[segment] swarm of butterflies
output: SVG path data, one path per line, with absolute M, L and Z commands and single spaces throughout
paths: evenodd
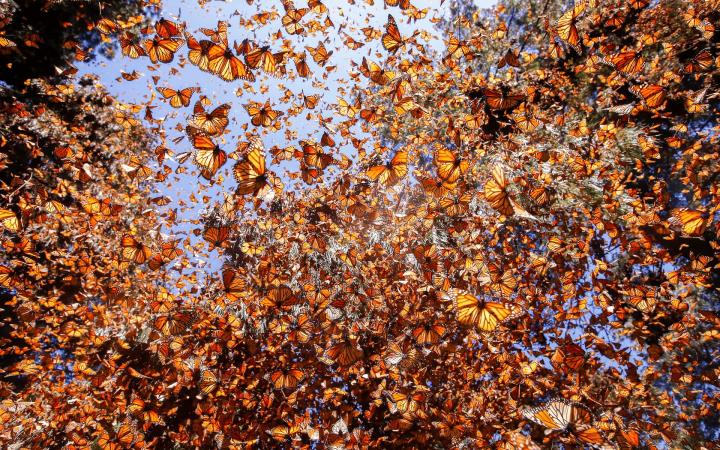
M 610 0 L 501 2 L 485 11 L 449 0 L 450 17 L 432 16 L 441 40 L 412 25 L 432 13 L 410 0 L 384 0 L 381 26 L 352 27 L 320 0 L 282 0 L 277 8 L 258 4 L 258 13 L 219 19 L 216 27 L 192 30 L 178 18 L 103 18 L 95 25 L 103 40 L 118 42 L 122 57 L 170 67 L 173 78 L 154 77 L 149 95 L 186 114 L 181 124 L 167 130 L 150 105 L 123 104 L 104 93 L 97 101 L 112 106 L 115 131 L 101 147 L 83 148 L 95 139 L 79 111 L 68 139 L 45 156 L 31 136 L 33 115 L 63 125 L 69 120 L 16 102 L 2 111 L 30 155 L 53 168 L 4 182 L 0 220 L 5 255 L 0 262 L 0 285 L 13 292 L 15 361 L 4 375 L 28 380 L 20 390 L 4 384 L 0 412 L 0 440 L 23 447 L 118 448 L 423 448 L 572 449 L 708 448 L 717 436 L 720 321 L 717 285 L 720 275 L 720 54 L 720 1 Z M 220 85 L 246 91 L 306 79 L 330 92 L 286 92 L 282 98 L 236 103 L 215 101 L 212 87 L 184 87 L 183 71 L 196 69 L 213 76 Z M 78 101 L 82 88 L 47 80 L 37 86 L 52 103 Z M 173 199 L 156 186 L 172 184 L 174 175 L 190 176 L 197 187 L 188 198 Z M 322 83 L 342 53 L 353 60 L 345 84 L 332 89 Z M 121 147 L 148 127 L 156 142 L 142 150 Z M 242 29 L 272 27 L 273 42 L 264 45 Z M 303 114 L 315 127 L 301 138 L 289 125 Z M 301 39 L 319 32 L 337 36 L 309 46 Z M 377 0 L 348 0 L 348 7 L 372 6 Z M 13 36 L 0 35 L 0 46 L 11 49 Z M 131 83 L 142 75 L 122 72 L 119 77 Z M 9 141 L 0 135 L 0 153 Z

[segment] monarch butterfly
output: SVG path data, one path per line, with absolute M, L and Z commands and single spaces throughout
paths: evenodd
M 120 444 L 125 448 L 130 448 L 138 444 L 144 440 L 144 435 L 138 431 L 136 426 L 133 422 L 126 421 L 119 427 L 116 433 L 116 438 L 119 444 Z
M 308 8 L 314 13 L 318 15 L 320 15 L 324 14 L 328 12 L 328 9 L 325 4 L 321 3 L 323 2 L 319 0 L 308 0 Z
M 153 256 L 148 262 L 148 266 L 153 270 L 159 269 L 163 265 L 181 255 L 182 255 L 182 251 L 176 247 L 176 242 L 164 242 L 161 246 L 161 251 Z
M 239 55 L 246 55 L 254 49 L 258 47 L 255 42 L 246 38 L 242 40 L 240 44 L 234 43 L 235 52 Z
M 575 344 L 568 344 L 556 348 L 551 358 L 551 362 L 554 367 L 558 369 L 569 370 L 575 372 L 579 371 L 586 361 L 586 355 L 584 350 L 579 346 Z
M 363 351 L 352 339 L 346 339 L 331 346 L 325 353 L 325 358 L 334 363 L 336 363 L 342 366 L 348 366 L 360 360 L 364 355 Z
M 426 401 L 426 397 L 425 393 L 421 391 L 408 394 L 401 392 L 396 392 L 384 391 L 384 395 L 387 397 L 388 405 L 390 412 L 394 414 L 399 413 L 406 417 L 412 417 L 416 415 L 420 412 L 422 405 Z
M 129 129 L 140 124 L 140 122 L 132 113 L 123 111 L 116 111 L 115 115 L 115 119 L 116 123 L 120 124 L 124 129 Z
M 255 126 L 269 127 L 282 113 L 271 108 L 269 101 L 266 101 L 264 105 L 254 102 L 245 105 L 245 108 L 251 117 L 251 123 Z
M 296 71 L 299 76 L 303 78 L 308 78 L 312 72 L 311 72 L 306 60 L 306 57 L 303 51 L 303 53 L 295 57 L 295 63 Z
M 293 156 L 299 156 L 299 150 L 294 146 L 289 146 L 285 147 L 273 146 L 270 150 L 270 152 L 273 157 L 273 163 L 284 160 L 289 160 L 293 158 Z
M 218 20 L 217 30 L 205 28 L 200 28 L 200 31 L 207 36 L 214 42 L 224 44 L 227 48 L 227 36 L 228 26 L 227 22 Z
M 428 177 L 421 180 L 421 184 L 424 190 L 429 193 L 436 198 L 440 198 L 444 196 L 455 189 L 456 185 L 441 178 L 432 178 Z
M 506 190 L 508 182 L 501 167 L 499 166 L 495 166 L 492 171 L 492 178 L 485 183 L 484 190 L 485 199 L 489 202 L 491 206 L 505 216 L 510 216 L 514 214 L 514 209 Z
M 396 22 L 392 15 L 388 15 L 388 21 L 385 26 L 385 32 L 382 36 L 381 41 L 384 48 L 391 53 L 394 54 L 406 43 L 400 33 Z
M 420 245 L 413 249 L 413 254 L 418 263 L 421 265 L 429 281 L 432 281 L 432 277 L 436 272 L 439 266 L 439 253 L 437 247 L 434 245 Z
M 206 395 L 212 394 L 216 389 L 218 385 L 218 379 L 216 375 L 211 371 L 206 369 L 201 371 L 200 377 L 198 385 L 200 392 Z
M 208 113 L 205 110 L 201 102 L 199 100 L 194 106 L 192 118 L 189 120 L 189 124 L 200 129 L 210 136 L 216 136 L 222 134 L 229 123 L 228 114 L 230 109 L 230 105 L 226 103 L 218 106 L 212 111 Z
M 303 103 L 307 109 L 314 109 L 317 105 L 320 99 L 320 95 L 311 95 L 309 96 L 302 93 Z
M 337 144 L 336 143 L 332 137 L 331 135 L 326 132 L 323 132 L 323 134 L 321 137 L 320 144 L 323 146 L 329 147 L 333 147 Z
M 525 132 L 530 132 L 536 129 L 540 124 L 540 120 L 536 117 L 531 109 L 526 107 L 522 104 L 517 110 L 512 113 L 512 118 L 516 125 L 519 129 Z
M 501 68 L 507 65 L 514 67 L 520 67 L 521 63 L 520 62 L 518 51 L 514 49 L 509 48 L 506 52 L 501 58 L 498 63 L 498 68 Z
M 647 313 L 651 312 L 656 303 L 656 296 L 654 291 L 641 286 L 633 286 L 621 292 L 628 297 L 628 301 L 633 307 L 637 308 L 640 312 Z
M 377 165 L 369 168 L 366 173 L 369 178 L 374 181 L 378 181 L 382 184 L 390 186 L 396 183 L 408 173 L 408 153 L 405 151 L 398 151 L 389 162 L 383 165 Z
M 513 275 L 511 270 L 502 271 L 495 263 L 487 263 L 486 266 L 491 279 L 490 288 L 494 293 L 506 296 L 510 296 L 514 291 L 517 286 L 517 280 Z
M 158 412 L 150 407 L 153 405 L 147 405 L 149 404 L 139 398 L 134 398 L 128 406 L 128 412 L 137 417 L 141 418 L 144 423 L 151 425 L 158 424 L 162 424 L 163 421 Z
M 308 46 L 305 47 L 310 53 L 314 61 L 321 66 L 325 65 L 334 51 L 328 51 L 324 45 L 321 41 L 315 48 Z
M 636 74 L 643 70 L 644 60 L 639 52 L 631 51 L 626 51 L 612 56 L 608 61 L 619 71 L 626 74 Z
M 402 98 L 397 100 L 394 106 L 397 114 L 401 115 L 405 114 L 409 112 L 414 118 L 418 118 L 422 117 L 425 113 L 424 109 L 419 106 L 413 99 L 408 97 L 409 98 Z
M 256 137 L 251 140 L 249 148 L 250 150 L 244 161 L 237 163 L 233 170 L 235 178 L 238 183 L 237 193 L 241 195 L 252 194 L 256 197 L 265 193 L 269 190 L 270 184 L 270 174 L 266 171 L 264 151 L 261 140 Z
M 155 30 L 158 35 L 163 38 L 172 38 L 181 34 L 178 24 L 164 18 L 160 18 L 155 24 Z
M 287 32 L 292 35 L 300 35 L 306 31 L 300 23 L 308 10 L 307 8 L 303 8 L 297 9 L 291 8 L 287 9 L 285 15 L 281 18 L 281 22 Z
M 135 59 L 141 56 L 145 56 L 146 54 L 145 50 L 142 47 L 137 37 L 132 34 L 128 32 L 124 32 L 121 36 L 119 42 L 120 40 L 121 51 L 123 55 Z
M 294 329 L 288 334 L 287 338 L 292 342 L 306 343 L 310 340 L 313 329 L 312 328 L 312 324 L 308 315 L 306 314 L 302 314 L 295 320 Z
M 154 328 L 166 336 L 176 336 L 184 333 L 192 326 L 193 316 L 190 312 L 184 311 L 172 313 L 158 316 L 153 323 Z
M 522 94 L 511 94 L 506 86 L 502 86 L 498 89 L 484 88 L 481 91 L 485 98 L 486 103 L 491 109 L 504 110 L 512 109 L 524 101 L 526 95 Z
M 574 7 L 563 14 L 557 21 L 556 29 L 558 37 L 578 51 L 579 48 L 580 37 L 576 25 L 577 18 L 582 14 L 586 7 L 585 2 L 578 2 Z
M 231 268 L 225 268 L 222 273 L 223 290 L 228 298 L 231 300 L 237 300 L 245 290 L 247 286 L 244 280 L 236 270 Z
M 455 290 L 451 290 L 449 294 L 457 313 L 458 321 L 462 324 L 468 326 L 474 326 L 482 332 L 491 332 L 496 330 L 500 324 L 511 316 L 512 310 L 501 303 L 479 299 L 473 295 Z
M 412 330 L 412 335 L 413 337 L 419 345 L 426 345 L 428 344 L 433 345 L 438 343 L 440 339 L 445 333 L 445 327 L 438 325 L 428 324 L 424 324 L 419 326 Z
M 522 434 L 521 429 L 505 432 L 505 440 L 500 443 L 499 444 L 498 450 L 541 450 L 541 447 L 536 444 L 529 436 Z
M 14 212 L 6 209 L 0 209 L 0 224 L 7 229 L 12 232 L 16 232 L 20 230 L 20 222 L 18 218 Z
M 186 33 L 186 43 L 189 49 L 188 56 L 189 61 L 203 71 L 209 71 L 209 61 L 208 57 L 210 49 L 216 45 L 212 41 L 206 40 L 196 41 L 191 35 Z
M 109 434 L 104 430 L 99 432 L 96 440 L 97 446 L 102 450 L 119 450 L 123 448 L 127 448 L 127 446 L 117 443 L 115 439 L 111 438 Z M 133 443 L 133 439 L 131 439 L 129 444 L 132 445 Z
M 555 39 L 551 42 L 548 52 L 549 57 L 556 59 L 563 59 L 565 55 L 565 52 L 559 40 Z
M 686 73 L 694 73 L 707 70 L 714 65 L 714 60 L 712 54 L 707 50 L 703 50 L 694 57 L 692 59 L 689 63 L 684 66 L 683 71 Z
M 697 113 L 701 113 L 706 111 L 709 105 L 702 103 L 708 88 L 705 88 L 695 93 L 691 92 L 686 98 L 684 103 L 687 111 L 694 114 Z
M 487 123 L 487 116 L 481 113 L 479 114 L 469 114 L 464 117 L 464 123 L 469 129 L 474 130 L 479 128 Z
M 649 0 L 630 0 L 629 3 L 632 8 L 639 9 L 645 8 L 649 3 Z
M 109 34 L 118 31 L 119 25 L 114 21 L 110 19 L 106 18 L 102 18 L 95 23 L 95 28 L 104 34 Z
M 705 211 L 686 208 L 677 208 L 672 211 L 672 216 L 670 220 L 670 223 L 681 227 L 682 232 L 686 235 L 691 236 L 701 236 L 709 224 L 712 220 L 712 215 Z
M 169 38 L 167 39 L 156 36 L 150 40 L 145 40 L 143 44 L 149 57 L 153 63 L 161 62 L 164 63 L 169 63 L 174 59 L 174 55 L 183 43 L 178 39 Z
M 232 50 L 226 46 L 214 44 L 207 51 L 207 57 L 208 61 L 207 70 L 212 73 L 218 76 L 225 81 L 231 81 L 241 79 L 248 81 L 255 81 L 255 76 L 246 66 L 242 61 L 233 54 Z
M 363 47 L 365 44 L 356 40 L 349 35 L 345 34 L 344 35 L 344 45 L 351 50 L 356 50 L 359 48 Z
M 196 150 L 194 161 L 201 169 L 201 173 L 204 178 L 211 180 L 214 175 L 227 161 L 227 153 L 223 150 L 207 136 L 200 134 L 193 136 L 193 146 Z
M 583 405 L 560 398 L 556 398 L 539 407 L 522 409 L 521 412 L 524 417 L 553 431 L 562 431 L 568 433 L 576 440 L 587 444 L 598 445 L 605 443 L 605 439 L 601 431 L 593 425 L 594 417 L 588 408 Z
M 12 281 L 13 275 L 13 271 L 8 267 L 0 265 L 0 286 L 5 286 L 5 287 L 9 286 L 11 281 Z
M 172 300 L 175 298 L 165 290 L 163 288 L 153 299 L 149 305 L 152 312 L 157 313 L 165 313 L 169 312 L 173 304 Z
M 123 258 L 129 261 L 132 261 L 136 264 L 143 264 L 152 254 L 151 250 L 133 237 L 128 235 L 122 237 L 121 244 L 122 249 L 121 252 Z
M 367 60 L 364 56 L 362 62 L 359 68 L 362 74 L 376 83 L 383 86 L 386 85 L 395 78 L 396 75 L 395 72 L 387 71 L 382 68 L 376 63 L 371 61 L 369 64 Z
M 492 35 L 491 35 L 493 39 L 504 39 L 507 34 L 508 29 L 507 24 L 503 21 L 501 21 L 493 31 Z
M 436 144 L 435 162 L 439 177 L 447 183 L 454 183 L 469 169 L 469 162 L 466 160 L 458 156 L 446 147 L 440 144 Z
M 117 208 L 119 207 L 111 204 L 109 199 L 105 199 L 101 200 L 93 197 L 89 197 L 84 201 L 82 205 L 84 210 L 89 214 L 98 215 L 109 216 L 113 214 Z M 0 216 L 2 215 L 0 212 Z
M 404 11 L 403 10 L 403 14 L 407 16 L 414 22 L 426 18 L 430 8 L 428 7 L 421 9 L 416 8 L 415 6 L 409 5 L 408 9 Z
M 220 225 L 222 226 L 210 226 L 205 229 L 203 233 L 203 238 L 214 246 L 219 247 L 228 239 L 230 232 L 230 226 Z
M 270 376 L 270 380 L 274 385 L 276 389 L 280 389 L 295 388 L 299 382 L 304 376 L 303 370 L 295 369 L 291 369 L 284 371 L 285 370 L 280 370 L 273 372 Z
M 196 87 L 190 87 L 178 90 L 170 88 L 164 87 L 158 87 L 157 90 L 165 99 L 169 99 L 170 105 L 174 108 L 178 108 L 182 106 L 188 107 L 191 99 L 191 98 L 194 93 L 199 91 L 200 89 Z
M 373 107 L 361 110 L 360 113 L 360 117 L 365 120 L 369 123 L 375 123 L 379 121 L 384 115 L 384 108 L 380 106 L 376 106 L 378 107 Z
M 307 165 L 316 167 L 322 170 L 332 163 L 333 159 L 332 155 L 324 152 L 321 146 L 314 142 L 303 141 L 301 143 L 303 154 L 303 160 Z
M 140 73 L 139 73 L 135 70 L 129 73 L 125 72 L 121 70 L 121 77 L 126 80 L 128 81 L 132 81 L 137 79 L 140 77 Z M 119 81 L 119 77 L 117 80 Z
M 665 101 L 666 94 L 664 88 L 660 85 L 650 84 L 643 87 L 632 86 L 630 89 L 631 92 L 641 98 L 646 105 L 651 108 L 659 108 Z
M 267 73 L 272 74 L 276 72 L 277 64 L 280 64 L 284 58 L 285 52 L 276 53 L 274 54 L 269 50 L 269 46 L 262 46 L 264 47 L 259 47 L 249 52 L 245 55 L 245 59 L 248 66 L 254 69 L 260 66 Z
M 382 35 L 381 31 L 373 27 L 369 26 L 369 27 L 360 28 L 367 41 L 378 39 Z
M 542 186 L 538 186 L 540 187 L 535 187 L 531 189 L 529 193 L 530 197 L 534 200 L 537 205 L 543 206 L 549 204 L 553 200 L 551 188 L 550 190 L 548 187 Z
M 411 5 L 410 0 L 384 0 L 385 5 L 386 7 L 388 6 L 392 7 L 399 6 L 403 10 L 408 9 Z
M 715 32 L 715 27 L 712 23 L 707 20 L 703 20 L 700 24 L 694 27 L 701 32 L 704 38 L 708 40 L 712 38 Z
M 261 305 L 285 310 L 289 310 L 294 305 L 298 303 L 298 299 L 290 288 L 284 284 L 280 286 L 274 287 L 269 290 L 267 296 L 262 300 Z
M 289 437 L 300 432 L 300 428 L 294 425 L 289 427 L 286 423 L 273 427 L 265 432 L 277 441 L 282 442 L 286 440 Z
M 472 200 L 473 196 L 472 192 L 461 192 L 454 195 L 443 198 L 439 201 L 439 205 L 443 208 L 448 216 L 453 217 L 459 216 L 468 212 L 469 208 L 469 202 Z
M 637 430 L 631 428 L 627 429 L 619 425 L 619 429 L 615 435 L 615 439 L 617 443 L 620 450 L 628 450 L 632 449 L 639 448 L 641 444 L 640 440 L 640 436 Z
M 356 114 L 360 111 L 361 106 L 359 97 L 353 104 L 348 103 L 345 99 L 338 98 L 338 111 L 341 115 L 346 116 L 350 118 L 354 118 Z
M 406 92 L 410 89 L 410 84 L 408 80 L 404 79 L 398 79 L 394 84 L 392 88 L 392 97 L 393 101 L 399 101 L 405 97 Z
M 473 59 L 474 54 L 469 46 L 467 41 L 459 39 L 453 36 L 447 41 L 447 48 L 449 56 L 453 58 L 458 59 L 464 56 L 465 58 L 469 60 Z
M 420 352 L 413 346 L 394 341 L 389 343 L 383 357 L 386 365 L 392 367 L 397 367 L 403 369 L 407 369 L 413 367 L 419 362 Z
M 127 172 L 130 177 L 134 179 L 134 178 L 138 177 L 142 179 L 149 177 L 153 172 L 151 168 L 144 164 L 139 158 L 135 156 L 131 156 L 130 161 L 126 164 L 122 162 L 120 166 L 123 171 Z

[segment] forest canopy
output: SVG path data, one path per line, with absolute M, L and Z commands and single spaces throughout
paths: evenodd
M 714 449 L 720 439 L 720 163 L 720 0 L 502 0 L 487 8 L 456 0 L 293 0 L 236 3 L 115 0 L 102 2 L 12 1 L 0 5 L 0 433 L 3 448 L 148 448 L 277 448 Z

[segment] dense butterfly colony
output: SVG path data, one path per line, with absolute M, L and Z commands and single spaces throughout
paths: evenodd
M 0 441 L 8 448 L 501 448 L 717 448 L 720 395 L 720 317 L 718 313 L 720 176 L 720 41 L 718 0 L 503 1 L 486 11 L 452 1 L 435 5 L 452 13 L 432 19 L 442 36 L 441 49 L 431 48 L 431 37 L 411 24 L 434 13 L 407 0 L 385 0 L 381 26 L 346 29 L 320 0 L 286 0 L 252 15 L 220 18 L 215 28 L 192 29 L 160 14 L 100 18 L 93 26 L 104 44 L 118 44 L 120 58 L 144 60 L 154 69 L 168 64 L 173 77 L 155 77 L 150 97 L 182 112 L 183 123 L 167 131 L 150 105 L 122 104 L 91 78 L 74 78 L 73 62 L 3 93 L 0 108 L 1 233 L 0 282 L 5 303 Z M 287 92 L 281 100 L 217 103 L 212 92 L 226 85 L 244 91 L 306 78 L 321 87 L 339 54 L 354 61 L 338 93 Z M 196 179 L 195 195 L 182 201 L 158 194 L 174 173 Z M 42 36 L 17 36 L 0 28 L 0 51 L 9 56 L 41 44 Z M 299 45 L 293 38 L 310 34 L 339 36 L 343 46 Z M 182 73 L 191 67 L 213 76 L 219 86 L 197 86 Z M 178 231 L 179 218 L 193 201 L 206 210 L 189 220 L 191 231 Z M 291 121 L 304 116 L 314 127 L 306 139 L 289 132 Z M 260 23 L 274 32 L 266 45 L 242 30 Z M 68 41 L 77 64 L 93 51 Z M 268 136 L 284 133 L 288 145 L 268 146 Z M 198 253 L 218 263 L 198 264 Z M 118 74 L 131 83 L 139 73 Z

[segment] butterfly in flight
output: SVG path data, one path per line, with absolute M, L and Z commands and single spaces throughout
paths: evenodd
M 366 173 L 369 178 L 374 181 L 378 181 L 382 184 L 390 186 L 396 183 L 408 173 L 408 153 L 405 151 L 400 151 L 395 154 L 393 158 L 385 164 L 371 166 Z
M 398 50 L 405 45 L 406 41 L 402 36 L 395 20 L 392 15 L 388 15 L 388 21 L 385 26 L 385 33 L 382 35 L 381 40 L 383 47 L 392 54 L 396 54 Z
M 577 443 L 595 445 L 601 445 L 605 443 L 606 439 L 602 433 L 594 424 L 595 420 L 593 415 L 588 408 L 581 404 L 560 398 L 554 398 L 543 405 L 538 407 L 521 409 L 521 412 L 524 417 L 552 431 L 562 431 L 572 436 Z

